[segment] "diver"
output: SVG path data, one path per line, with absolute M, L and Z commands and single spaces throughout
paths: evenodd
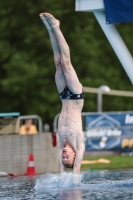
M 84 102 L 84 94 L 82 84 L 80 83 L 76 73 L 72 65 L 70 58 L 70 52 L 69 47 L 60 29 L 60 22 L 56 19 L 49 13 L 40 13 L 40 17 L 42 21 L 46 27 L 49 34 L 50 39 L 54 55 L 54 59 L 56 70 L 55 76 L 55 80 L 57 88 L 60 98 L 62 102 L 62 109 L 59 117 L 58 124 L 58 130 L 60 150 L 59 149 L 60 171 L 61 174 L 67 170 L 67 168 L 73 168 L 73 172 L 76 174 L 80 174 L 81 163 L 82 161 L 85 148 L 84 141 L 84 135 L 82 129 L 82 123 L 81 114 Z

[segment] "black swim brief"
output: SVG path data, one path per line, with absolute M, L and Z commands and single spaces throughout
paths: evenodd
M 74 94 L 69 90 L 68 86 L 66 86 L 63 91 L 62 93 L 61 91 L 60 95 L 59 93 L 60 99 L 70 99 L 74 100 L 79 99 L 84 99 L 84 95 L 85 96 L 83 91 L 81 94 Z

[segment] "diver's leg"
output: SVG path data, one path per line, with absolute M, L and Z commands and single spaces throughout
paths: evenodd
M 59 46 L 54 34 L 49 24 L 45 18 L 44 15 L 44 13 L 42 13 L 41 12 L 40 17 L 42 21 L 46 27 L 49 34 L 51 44 L 54 54 L 54 61 L 56 68 L 55 80 L 59 94 L 60 93 L 64 90 L 64 88 L 66 85 L 66 81 L 64 76 L 63 71 L 61 67 L 61 54 Z
M 44 15 L 48 22 L 50 26 L 51 27 L 54 34 L 58 43 L 61 54 L 61 66 L 63 70 L 64 75 L 67 82 L 67 84 L 70 90 L 74 93 L 78 93 L 78 94 L 82 93 L 82 87 L 81 83 L 80 83 L 76 73 L 71 63 L 70 56 L 70 52 L 69 47 L 60 29 L 59 25 L 59 21 L 55 19 L 52 15 L 48 13 L 44 13 Z

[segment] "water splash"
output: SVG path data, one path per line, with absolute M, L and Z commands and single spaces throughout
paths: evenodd
M 35 189 L 41 189 L 45 188 L 46 190 L 46 188 L 50 189 L 63 188 L 67 188 L 76 186 L 76 187 L 81 185 L 82 175 L 82 174 L 79 175 L 71 173 L 63 173 L 62 177 L 61 178 L 60 174 L 53 174 L 49 173 L 44 175 L 38 179 L 36 181 Z
M 81 188 L 82 182 L 81 183 L 82 177 L 82 173 L 81 175 L 77 175 L 72 173 L 63 173 L 63 175 L 61 178 L 60 174 L 48 174 L 44 175 L 38 179 L 36 181 L 35 188 L 34 186 L 36 198 L 37 197 L 44 199 L 48 199 L 53 200 L 51 199 L 68 200 L 74 200 L 74 199 L 78 200 L 82 200 L 82 192 Z

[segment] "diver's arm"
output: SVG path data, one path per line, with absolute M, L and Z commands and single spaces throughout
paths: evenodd
M 60 174 L 63 174 L 61 173 L 66 172 L 66 169 L 62 162 L 62 149 L 59 150 L 59 155 L 60 169 Z
M 85 146 L 83 142 L 78 149 L 77 148 L 76 155 L 74 165 L 73 172 L 76 174 L 80 174 L 80 169 L 82 161 L 85 148 Z

